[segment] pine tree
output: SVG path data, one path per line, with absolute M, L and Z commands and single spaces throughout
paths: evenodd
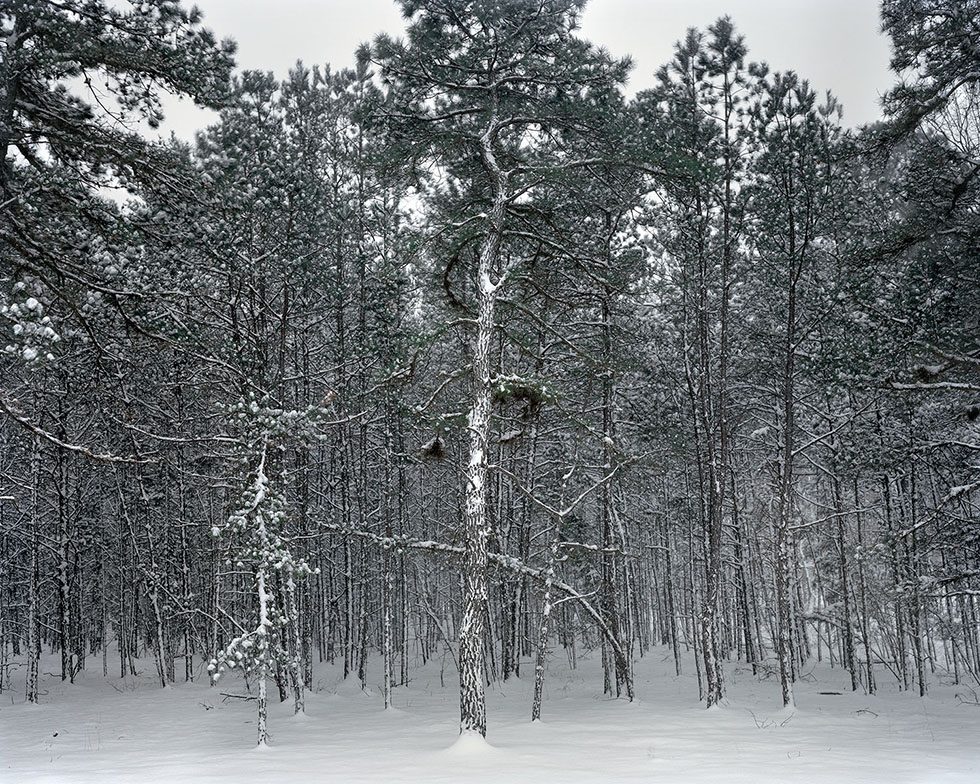
M 380 36 L 373 51 L 383 77 L 393 84 L 393 106 L 388 110 L 393 132 L 415 161 L 432 160 L 465 194 L 445 217 L 440 231 L 451 230 L 459 248 L 476 243 L 472 277 L 475 329 L 469 349 L 472 380 L 467 427 L 469 438 L 463 527 L 466 552 L 463 570 L 465 605 L 460 631 L 461 732 L 486 733 L 484 678 L 485 619 L 489 594 L 487 545 L 491 534 L 487 505 L 490 419 L 493 396 L 493 346 L 498 299 L 522 258 L 520 229 L 513 217 L 517 200 L 533 198 L 535 189 L 576 164 L 548 142 L 588 131 L 592 93 L 604 93 L 624 77 L 626 68 L 573 36 L 582 0 L 549 0 L 543 4 L 521 0 L 464 3 L 406 0 L 401 5 L 409 24 L 406 43 Z

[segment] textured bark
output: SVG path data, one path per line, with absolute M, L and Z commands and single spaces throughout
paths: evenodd
M 305 682 L 303 661 L 304 655 L 297 589 L 292 575 L 287 575 L 285 589 L 285 607 L 290 627 L 287 648 L 289 659 L 289 674 L 294 700 L 294 714 L 305 713 Z
M 795 437 L 795 367 L 794 328 L 796 317 L 796 289 L 794 276 L 790 282 L 786 337 L 782 378 L 782 436 L 777 493 L 777 510 L 774 535 L 775 559 L 775 592 L 777 623 L 777 655 L 779 666 L 783 706 L 794 706 L 793 682 L 794 678 L 793 645 L 792 578 L 790 529 L 793 503 L 793 470 Z
M 267 677 L 266 666 L 263 662 L 259 669 L 258 678 L 257 719 L 257 745 L 262 746 L 266 745 L 268 736 L 267 729 Z
M 844 665 L 849 671 L 852 692 L 859 688 L 859 680 L 853 628 L 853 618 L 850 582 L 850 569 L 847 553 L 847 542 L 845 532 L 845 515 L 839 479 L 833 475 L 832 482 L 832 490 L 836 519 L 836 529 L 838 568 L 841 585 L 841 601 L 842 605 L 841 622 L 842 644 Z
M 63 452 L 58 453 L 58 473 L 56 483 L 58 498 L 58 529 L 57 572 L 59 627 L 59 645 L 61 657 L 61 681 L 68 679 L 74 682 L 74 669 L 72 661 L 72 608 L 71 585 L 69 573 L 70 544 L 67 499 L 69 477 L 67 459 Z M 60 434 L 66 439 L 63 429 Z
M 860 626 L 865 658 L 866 688 L 868 694 L 876 694 L 876 684 L 868 614 L 867 593 L 867 584 L 865 572 L 865 560 L 863 528 L 863 518 L 860 509 L 860 499 L 857 475 L 853 481 L 853 493 L 855 509 L 857 544 L 859 555 L 857 559 L 858 585 L 858 598 L 860 618 Z
M 465 548 L 463 572 L 464 606 L 459 632 L 460 700 L 461 732 L 487 733 L 484 687 L 485 624 L 489 589 L 487 576 L 489 527 L 487 511 L 487 458 L 492 398 L 491 351 L 495 328 L 495 310 L 499 280 L 495 284 L 491 277 L 498 265 L 505 220 L 506 201 L 506 179 L 496 160 L 493 148 L 493 134 L 497 131 L 492 124 L 481 140 L 481 160 L 492 182 L 494 198 L 487 231 L 480 253 L 477 274 L 477 324 L 472 349 L 472 402 L 468 417 L 469 445 L 465 481 L 464 534 Z
M 38 499 L 40 463 L 40 439 L 35 435 L 31 456 L 31 474 L 32 478 L 31 493 L 30 571 L 29 576 L 27 630 L 27 658 L 26 699 L 30 704 L 39 702 L 38 695 L 39 665 L 41 650 L 39 607 L 40 570 L 39 557 L 39 506 Z
M 389 550 L 385 549 L 382 553 L 382 655 L 383 677 L 383 693 L 384 707 L 387 711 L 391 706 L 392 677 L 393 669 L 393 645 L 392 606 L 394 591 L 394 577 Z
M 553 607 L 552 590 L 554 575 L 554 566 L 557 556 L 557 537 L 552 543 L 549 549 L 549 560 L 546 570 L 546 577 L 543 595 L 542 614 L 535 659 L 534 682 L 531 717 L 532 722 L 540 720 L 543 697 L 543 691 L 550 633 L 550 624 Z

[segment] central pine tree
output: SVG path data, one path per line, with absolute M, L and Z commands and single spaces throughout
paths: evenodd
M 492 531 L 487 512 L 488 444 L 494 383 L 493 349 L 498 328 L 496 308 L 503 286 L 533 251 L 535 229 L 522 219 L 538 196 L 589 162 L 581 156 L 585 141 L 596 137 L 608 99 L 624 79 L 628 68 L 574 35 L 585 0 L 401 0 L 408 27 L 405 41 L 379 37 L 372 52 L 393 92 L 388 118 L 405 157 L 430 173 L 423 190 L 433 204 L 431 230 L 451 259 L 469 259 L 472 329 L 469 344 L 471 379 L 468 407 L 468 454 L 462 531 L 465 548 L 463 573 L 464 605 L 459 638 L 461 733 L 486 733 L 484 657 L 488 592 L 488 541 Z

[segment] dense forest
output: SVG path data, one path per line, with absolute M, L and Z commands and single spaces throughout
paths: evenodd
M 384 706 L 426 661 L 459 673 L 461 731 L 487 734 L 485 687 L 514 677 L 534 681 L 530 718 L 541 718 L 549 663 L 596 652 L 608 694 L 633 700 L 636 660 L 668 650 L 678 671 L 694 662 L 700 699 L 708 708 L 726 699 L 726 671 L 740 662 L 770 687 L 773 704 L 794 705 L 794 683 L 812 660 L 845 670 L 852 688 L 872 694 L 884 681 L 923 696 L 938 678 L 980 685 L 980 4 L 975 0 L 883 0 L 882 24 L 892 43 L 894 80 L 880 124 L 848 130 L 833 95 L 817 95 L 803 75 L 756 64 L 731 18 L 684 33 L 650 89 L 633 95 L 626 88 L 631 65 L 576 34 L 585 0 L 399 0 L 407 28 L 401 38 L 380 35 L 342 67 L 296 65 L 285 80 L 235 68 L 235 46 L 206 30 L 200 14 L 172 0 L 4 0 L 0 13 L 0 686 L 38 703 L 41 654 L 60 656 L 60 678 L 134 673 L 148 661 L 160 685 L 243 672 L 259 709 L 258 743 L 266 741 L 266 700 L 280 698 L 301 711 L 318 662 L 337 662 L 351 680 L 383 682 Z M 219 112 L 193 143 L 154 140 L 164 94 L 180 95 Z

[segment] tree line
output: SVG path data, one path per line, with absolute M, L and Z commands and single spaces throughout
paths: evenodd
M 632 699 L 634 661 L 666 645 L 678 674 L 693 659 L 700 698 L 710 707 L 726 698 L 725 671 L 738 661 L 779 683 L 782 705 L 794 705 L 793 684 L 813 659 L 848 671 L 852 689 L 927 690 L 932 680 L 980 681 L 977 494 L 980 429 L 977 267 L 980 148 L 979 8 L 975 0 L 885 0 L 881 9 L 897 75 L 879 124 L 848 130 L 834 96 L 817 94 L 803 76 L 754 62 L 730 18 L 684 34 L 650 90 L 627 97 L 630 64 L 576 34 L 585 0 L 399 0 L 407 32 L 362 46 L 349 68 L 295 66 L 281 82 L 268 73 L 234 70 L 234 49 L 174 0 L 116 4 L 100 0 L 12 0 L 0 10 L 2 381 L 0 388 L 0 691 L 24 677 L 28 702 L 42 700 L 41 651 L 59 654 L 62 680 L 95 670 L 123 678 L 151 660 L 160 686 L 242 670 L 259 697 L 259 743 L 265 742 L 267 683 L 301 712 L 317 661 L 340 664 L 345 676 L 380 685 L 385 701 L 429 660 L 459 674 L 461 731 L 486 734 L 485 685 L 521 676 L 534 680 L 532 719 L 540 718 L 548 661 L 601 656 L 605 693 Z M 193 143 L 149 140 L 165 92 L 219 111 Z

